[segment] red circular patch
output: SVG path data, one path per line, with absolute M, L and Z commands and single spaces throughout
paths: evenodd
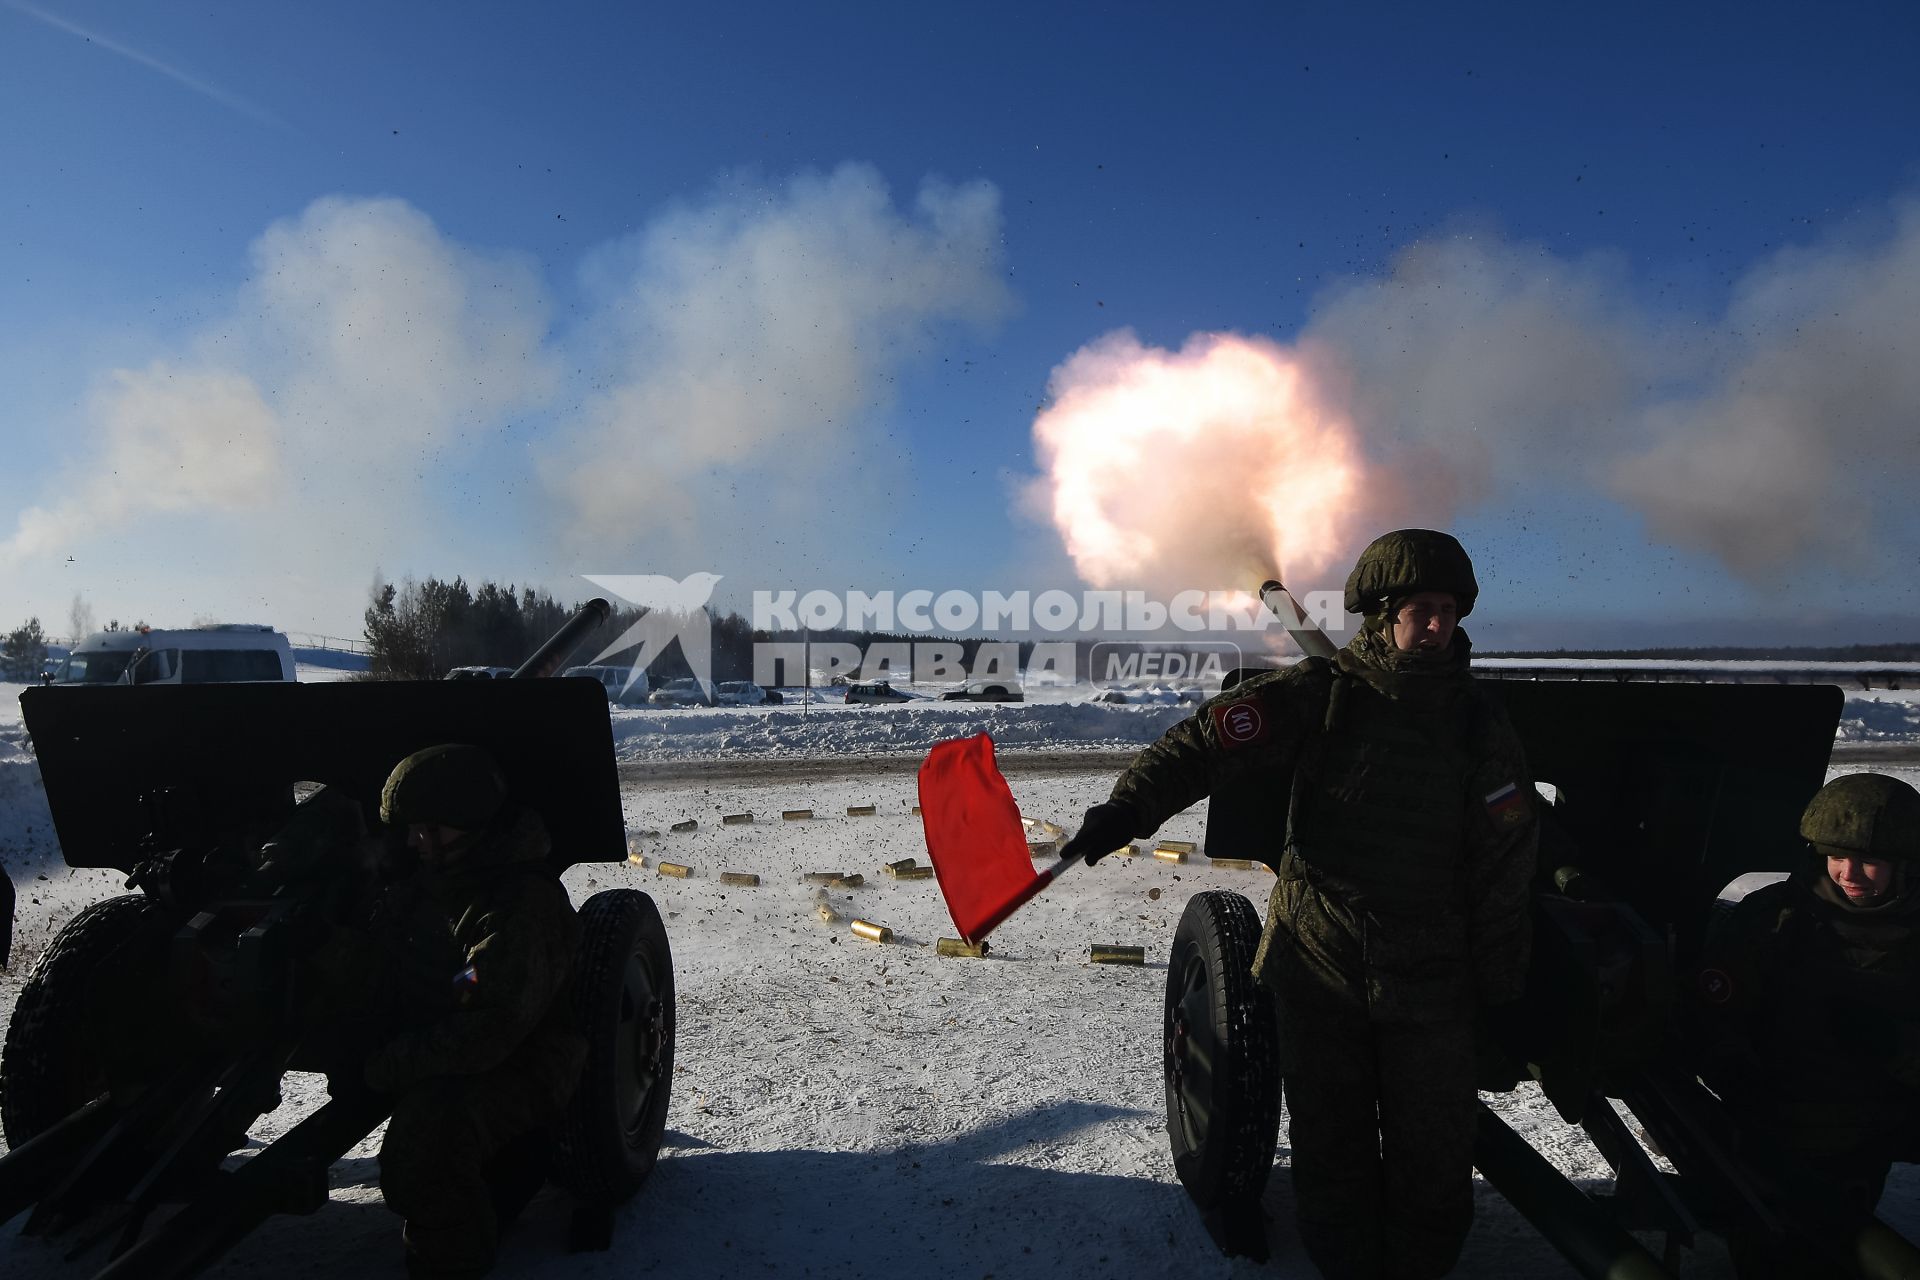
M 1218 721 L 1222 736 L 1235 743 L 1246 743 L 1254 741 L 1260 737 L 1263 729 L 1263 721 L 1259 708 L 1250 702 L 1236 704 L 1224 709 Z

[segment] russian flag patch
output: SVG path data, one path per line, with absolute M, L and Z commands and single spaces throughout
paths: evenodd
M 1484 800 L 1489 817 L 1498 822 L 1510 823 L 1519 821 L 1527 815 L 1523 794 L 1514 782 L 1509 782 L 1486 794 Z
M 478 975 L 477 966 L 469 965 L 453 978 L 453 983 L 456 994 L 463 998 L 472 994 L 478 985 Z

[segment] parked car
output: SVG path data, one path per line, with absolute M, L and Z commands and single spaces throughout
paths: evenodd
M 1024 691 L 1012 680 L 985 680 L 972 682 L 963 688 L 944 692 L 941 696 L 941 700 L 984 702 L 1023 702 L 1025 698 Z
M 911 695 L 895 689 L 887 682 L 848 684 L 844 700 L 847 703 L 878 704 L 911 701 Z
M 779 704 L 782 700 L 780 693 L 765 688 L 752 681 L 722 681 L 715 686 L 715 702 L 721 705 L 760 705 Z
M 95 633 L 80 641 L 52 673 L 51 684 L 184 684 L 296 680 L 295 665 L 288 637 L 265 624 L 217 624 L 194 628 L 165 630 L 150 628 Z
M 648 702 L 652 687 L 650 677 L 642 670 L 635 679 L 632 667 L 609 665 L 584 665 L 566 668 L 562 673 L 563 677 L 582 677 L 596 680 L 603 688 L 610 702 L 620 705 L 639 705 Z
M 647 700 L 651 705 L 664 707 L 683 706 L 713 706 L 713 701 L 701 687 L 698 681 L 690 677 L 669 679 L 650 694 Z
M 471 665 L 451 668 L 443 678 L 450 680 L 474 680 L 505 679 L 511 677 L 514 669 L 509 667 Z

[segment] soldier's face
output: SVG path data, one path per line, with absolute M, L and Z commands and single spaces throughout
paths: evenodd
M 1891 889 L 1893 878 L 1893 866 L 1890 860 L 1850 857 L 1827 857 L 1828 875 L 1852 903 L 1873 902 Z
M 410 824 L 408 828 L 407 844 L 419 854 L 423 863 L 430 867 L 440 867 L 450 861 L 453 855 L 451 847 L 465 834 L 453 827 L 431 824 Z
M 1410 597 L 1402 603 L 1395 615 L 1392 626 L 1395 646 L 1401 651 L 1444 650 L 1450 644 L 1458 619 L 1457 602 L 1449 592 L 1421 592 Z

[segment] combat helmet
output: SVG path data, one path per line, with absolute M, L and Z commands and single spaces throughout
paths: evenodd
M 1920 860 L 1920 792 L 1899 779 L 1877 773 L 1859 773 L 1837 778 L 1820 789 L 1806 807 L 1799 828 L 1801 836 L 1813 844 L 1822 856 L 1868 858 L 1895 861 Z
M 491 756 L 480 747 L 463 744 L 441 744 L 411 754 L 394 767 L 382 790 L 380 819 L 389 826 L 420 824 L 442 825 L 465 831 L 483 830 L 508 800 L 505 783 Z
M 1345 585 L 1344 607 L 1348 613 L 1374 614 L 1386 603 L 1425 591 L 1447 592 L 1455 597 L 1458 617 L 1464 618 L 1471 612 L 1478 592 L 1471 559 L 1457 540 L 1444 532 L 1409 528 L 1388 533 L 1376 538 L 1361 554 Z

